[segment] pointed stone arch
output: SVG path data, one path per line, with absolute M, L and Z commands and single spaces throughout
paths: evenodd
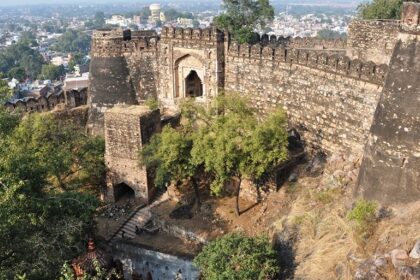
M 174 68 L 174 77 L 175 79 L 174 84 L 175 90 L 174 92 L 175 98 L 194 97 L 200 97 L 205 96 L 206 84 L 206 79 L 205 62 L 199 57 L 193 54 L 187 54 L 180 57 L 175 61 Z M 190 81 L 189 80 L 190 78 L 194 78 Z

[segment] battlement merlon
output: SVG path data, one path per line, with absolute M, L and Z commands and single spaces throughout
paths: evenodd
M 420 35 L 420 3 L 410 2 L 404 2 L 403 5 L 401 19 L 401 32 L 408 33 L 417 34 L 415 35 Z
M 156 51 L 158 43 L 159 37 L 156 32 L 151 30 L 137 31 L 118 29 L 103 29 L 94 31 L 93 35 L 91 53 L 92 57 L 122 57 L 126 55 L 130 55 L 142 51 Z
M 224 39 L 224 32 L 214 27 L 207 28 L 203 29 L 181 28 L 167 27 L 162 28 L 161 37 L 163 39 L 173 39 L 196 40 L 200 40 L 218 42 L 222 42 Z

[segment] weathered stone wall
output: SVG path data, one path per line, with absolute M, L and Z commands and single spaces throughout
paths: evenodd
M 365 61 L 372 61 L 378 64 L 388 64 L 394 47 L 396 43 L 400 26 L 399 21 L 393 20 L 383 20 L 379 21 L 365 20 L 353 20 L 350 24 L 348 29 L 347 48 L 347 56 L 353 59 L 359 59 Z
M 191 71 L 195 71 L 198 75 L 201 81 L 203 89 L 203 100 L 217 95 L 219 88 L 223 86 L 224 79 L 223 56 L 224 41 L 223 33 L 216 29 L 187 29 L 167 27 L 162 30 L 159 50 L 159 98 L 166 104 L 170 106 L 176 103 L 180 98 L 184 98 L 186 94 L 184 86 L 185 80 L 187 76 Z
M 158 38 L 156 33 L 146 32 L 134 32 L 118 30 L 99 30 L 94 32 L 92 42 L 90 74 L 89 103 L 91 107 L 88 126 L 89 130 L 94 134 L 103 134 L 103 129 L 104 125 L 103 114 L 108 108 L 112 108 L 116 104 L 135 105 L 149 97 L 156 97 L 157 87 L 157 58 Z
M 386 65 L 377 66 L 372 63 L 363 63 L 357 60 L 353 61 L 346 57 L 333 55 L 331 56 L 317 52 L 278 48 L 274 49 L 260 46 L 239 46 L 232 44 L 226 60 L 226 90 L 248 94 L 252 104 L 264 113 L 272 108 L 281 107 L 286 110 L 291 126 L 296 127 L 310 145 L 320 146 L 327 151 L 340 151 L 349 149 L 361 153 L 368 133 L 387 69 Z
M 118 259 L 123 263 L 124 275 L 124 279 L 130 280 L 133 279 L 133 275 L 142 276 L 142 279 L 148 279 L 147 275 L 149 272 L 153 279 L 185 279 L 192 280 L 199 279 L 199 272 L 190 259 L 171 255 L 143 248 L 136 244 L 132 244 L 127 242 L 119 241 L 113 245 L 114 250 L 113 253 L 114 259 Z
M 139 166 L 138 157 L 138 152 L 149 139 L 153 133 L 160 131 L 160 114 L 159 110 L 151 111 L 145 106 L 126 106 L 122 107 L 115 107 L 105 112 L 105 141 L 106 145 L 105 156 L 105 161 L 107 168 L 107 190 L 105 196 L 108 201 L 114 201 L 114 187 L 120 183 L 124 183 L 133 189 L 136 197 L 142 198 L 148 201 L 153 194 L 153 184 L 149 181 L 148 172 L 144 167 Z
M 398 42 L 394 50 L 390 65 L 390 70 L 376 112 L 360 170 L 356 194 L 385 203 L 402 203 L 420 200 L 420 80 L 420 46 L 419 37 L 411 40 Z

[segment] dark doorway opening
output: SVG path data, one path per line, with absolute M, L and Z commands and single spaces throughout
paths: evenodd
M 186 93 L 186 97 L 199 97 L 203 96 L 203 87 L 202 82 L 198 75 L 196 71 L 192 70 L 186 78 L 185 80 L 186 88 L 185 87 Z
M 135 195 L 135 193 L 133 189 L 126 184 L 125 183 L 121 183 L 115 186 L 114 187 L 114 196 L 115 202 L 116 202 L 122 199 L 134 199 Z

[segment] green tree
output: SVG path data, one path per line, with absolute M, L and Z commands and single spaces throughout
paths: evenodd
M 243 178 L 258 180 L 266 173 L 287 159 L 288 155 L 287 148 L 287 138 L 285 117 L 282 111 L 278 111 L 269 116 L 264 122 L 258 122 L 254 110 L 249 107 L 247 100 L 236 94 L 231 95 L 218 97 L 215 109 L 219 112 L 208 125 L 200 130 L 195 138 L 191 154 L 193 162 L 197 165 L 203 165 L 205 171 L 213 174 L 215 178 L 210 187 L 213 194 L 220 195 L 227 183 L 234 177 L 239 179 L 236 191 L 236 214 L 240 215 L 239 203 L 240 185 Z
M 165 126 L 160 134 L 155 134 L 151 139 L 150 143 L 143 148 L 140 152 L 140 163 L 153 170 L 155 174 L 155 185 L 161 188 L 172 181 L 177 187 L 186 181 L 192 182 L 198 205 L 201 204 L 197 182 L 195 177 L 198 166 L 193 163 L 191 156 L 191 152 L 193 141 L 193 135 L 191 131 L 184 127 L 176 129 L 167 126 Z
M 74 67 L 77 65 L 83 65 L 85 56 L 81 53 L 79 52 L 75 52 L 77 53 L 73 53 L 69 62 L 68 66 L 70 71 L 74 71 Z
M 21 43 L 27 45 L 31 47 L 37 47 L 38 45 L 38 41 L 37 43 L 36 37 L 33 32 L 27 31 L 25 31 L 21 33 L 21 36 L 19 40 Z
M 256 28 L 264 29 L 267 23 L 273 20 L 274 16 L 274 9 L 268 0 L 223 0 L 224 13 L 214 18 L 214 22 L 217 27 L 222 29 L 226 29 L 233 35 L 233 39 L 240 43 L 249 43 L 253 37 L 253 33 Z
M 31 48 L 23 42 L 19 42 L 16 44 L 8 47 L 0 51 L 0 72 L 7 73 L 10 78 L 13 75 L 18 75 L 15 78 L 23 79 L 27 77 L 32 78 L 36 78 L 40 72 L 42 66 L 45 62 L 43 58 L 39 52 Z M 24 70 L 24 77 L 21 76 Z
M 398 19 L 400 18 L 403 0 L 375 0 L 371 1 L 365 2 L 359 5 L 357 9 L 359 17 L 369 20 L 374 19 Z
M 203 275 L 204 279 L 210 279 L 214 280 L 218 279 L 231 280 L 252 280 L 259 279 L 263 280 L 270 279 L 275 279 L 280 270 L 275 251 L 271 247 L 267 239 L 263 237 L 252 238 L 236 233 L 226 235 L 207 244 L 194 260 L 194 262 L 199 268 Z
M 12 90 L 9 88 L 7 80 L 4 79 L 4 77 L 3 73 L 0 73 L 0 106 L 3 106 L 4 102 L 5 102 L 11 98 L 13 94 L 13 90 Z
M 57 51 L 71 53 L 79 53 L 86 54 L 90 51 L 91 37 L 85 33 L 81 31 L 72 30 L 68 30 L 62 34 L 57 40 L 54 44 L 52 48 Z
M 11 79 L 15 78 L 16 79 L 20 81 L 24 80 L 26 76 L 25 69 L 22 67 L 13 67 L 8 71 L 7 76 Z
M 324 39 L 337 39 L 346 38 L 346 33 L 341 33 L 337 31 L 335 31 L 328 29 L 322 29 L 317 32 L 317 38 Z
M 39 189 L 48 184 L 52 184 L 56 186 L 61 190 L 67 190 L 75 186 L 73 185 L 89 178 L 100 180 L 103 175 L 105 169 L 103 160 L 104 146 L 102 139 L 94 137 L 87 137 L 84 133 L 83 129 L 71 123 L 63 121 L 59 121 L 49 114 L 33 114 L 26 117 L 12 133 L 7 142 L 3 144 L 4 156 L 0 161 L 0 172 L 7 174 L 15 174 L 17 178 L 24 181 L 35 190 Z
M 57 177 L 71 173 L 78 176 L 80 170 L 87 172 L 89 177 L 103 169 L 103 140 L 85 137 L 81 128 L 76 128 L 66 122 L 55 119 L 49 114 L 38 114 L 26 115 L 22 120 L 20 115 L 0 109 L 0 168 L 0 256 L 0 279 L 13 279 L 15 275 L 26 275 L 27 279 L 57 279 L 61 265 L 66 261 L 78 255 L 84 251 L 87 236 L 93 232 L 93 214 L 99 202 L 94 196 L 74 186 L 70 192 L 66 190 L 70 188 L 55 188 L 50 183 L 57 181 Z
M 65 70 L 63 65 L 57 66 L 56 66 L 52 64 L 44 64 L 43 66 L 42 64 L 42 69 L 40 74 L 38 77 L 39 79 L 48 80 L 54 81 L 65 75 Z
M 85 26 L 89 28 L 95 29 L 99 29 L 104 27 L 105 25 L 105 16 L 104 12 L 96 12 L 93 19 L 85 23 Z

